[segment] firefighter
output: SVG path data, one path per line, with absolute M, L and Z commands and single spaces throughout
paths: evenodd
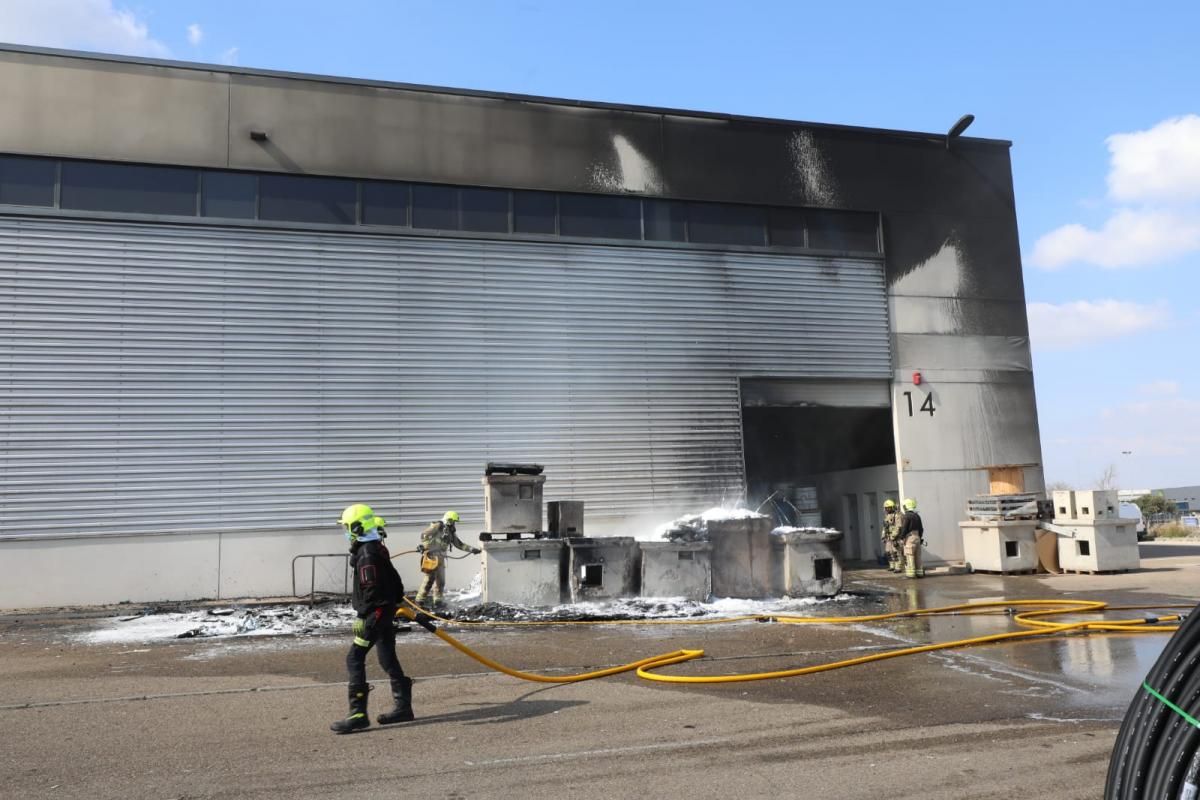
M 421 534 L 421 542 L 417 549 L 422 556 L 421 569 L 425 576 L 415 598 L 416 605 L 423 605 L 427 600 L 434 606 L 441 603 L 445 584 L 446 570 L 445 559 L 448 550 L 455 548 L 475 554 L 480 554 L 481 550 L 463 543 L 456 534 L 456 525 L 460 518 L 457 512 L 451 510 L 446 512 L 441 520 L 432 522 Z
M 339 520 L 350 543 L 350 567 L 353 573 L 352 604 L 357 615 L 352 628 L 354 639 L 346 660 L 349 679 L 349 713 L 346 719 L 335 722 L 329 727 L 336 733 L 343 734 L 369 728 L 367 712 L 369 687 L 366 677 L 366 656 L 375 647 L 380 665 L 388 675 L 395 706 L 393 711 L 379 715 L 377 720 L 381 725 L 414 720 L 411 702 L 412 679 L 405 675 L 396 655 L 393 619 L 404 592 L 402 580 L 391 563 L 390 555 L 382 540 L 386 536 L 385 521 L 364 504 L 354 504 L 344 510 Z
M 899 538 L 899 516 L 896 502 L 890 498 L 884 501 L 884 513 L 881 534 L 882 543 L 888 560 L 888 571 L 893 572 L 902 572 L 902 548 Z
M 924 542 L 923 536 L 924 532 L 923 523 L 920 516 L 916 511 L 917 503 L 913 498 L 906 498 L 903 503 L 904 511 L 900 526 L 900 538 L 903 542 L 904 570 L 906 578 L 921 578 L 924 574 L 921 564 L 921 549 Z

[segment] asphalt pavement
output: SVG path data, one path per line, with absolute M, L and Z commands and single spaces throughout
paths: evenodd
M 702 686 L 653 684 L 629 675 L 569 685 L 531 684 L 489 671 L 418 628 L 399 636 L 399 656 L 415 683 L 416 722 L 345 736 L 333 736 L 326 726 L 345 712 L 344 659 L 350 635 L 332 634 L 89 644 L 82 637 L 127 609 L 76 609 L 0 615 L 0 795 L 17 798 L 366 798 L 407 795 L 458 800 L 469 798 L 924 798 L 1101 797 L 1109 753 L 1126 705 L 1166 640 L 1166 636 L 1092 635 L 1013 643 L 901 658 L 804 677 Z M 456 633 L 464 642 L 508 666 L 557 674 L 580 672 L 681 648 L 703 648 L 705 659 L 665 670 L 676 674 L 743 674 L 822 663 L 902 646 L 1012 629 L 1009 617 L 998 614 L 830 626 L 794 626 L 755 622 L 710 626 L 596 626 L 474 629 Z M 1142 546 L 1143 571 L 1112 575 L 1029 576 L 935 575 L 914 583 L 873 568 L 847 573 L 848 598 L 813 608 L 813 614 L 842 615 L 1002 598 L 1086 597 L 1116 604 L 1193 604 L 1197 598 L 1200 545 L 1149 542 Z M 372 715 L 386 709 L 386 682 L 372 663 Z

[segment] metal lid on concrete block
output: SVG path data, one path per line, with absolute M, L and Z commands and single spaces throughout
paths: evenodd
M 544 484 L 546 476 L 542 475 L 520 474 L 511 475 L 509 474 L 490 474 L 482 477 L 481 482 L 484 486 L 505 484 L 536 485 Z
M 712 550 L 712 544 L 708 542 L 659 541 L 655 541 L 649 542 L 643 541 L 638 543 L 639 548 L 645 551 L 654 551 L 677 552 L 685 551 L 700 552 L 707 552 Z
M 636 540 L 632 537 L 567 537 L 562 540 L 570 547 L 574 548 L 617 547 L 623 547 L 630 548 L 635 546 Z
M 481 546 L 484 551 L 509 550 L 525 550 L 558 549 L 563 548 L 563 541 L 558 539 L 538 538 L 529 539 L 497 540 L 481 542 Z
M 543 465 L 533 464 L 521 464 L 497 462 L 488 462 L 485 467 L 485 475 L 490 475 L 500 474 L 507 475 L 528 475 L 530 476 L 541 475 L 544 470 Z

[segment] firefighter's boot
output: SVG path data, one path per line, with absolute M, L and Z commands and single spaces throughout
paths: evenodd
M 406 676 L 391 681 L 391 690 L 395 705 L 394 710 L 381 714 L 377 718 L 377 722 L 381 725 L 412 721 L 415 717 L 412 709 L 411 700 L 412 679 Z
M 367 713 L 369 685 L 350 685 L 349 690 L 349 713 L 346 719 L 337 721 L 330 725 L 330 729 L 334 732 L 340 734 L 350 733 L 368 728 L 370 723 Z

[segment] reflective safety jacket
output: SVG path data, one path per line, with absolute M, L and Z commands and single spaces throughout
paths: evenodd
M 885 539 L 891 539 L 896 538 L 899 532 L 899 517 L 898 512 L 894 511 L 885 511 L 881 534 L 881 538 Z
M 392 564 L 389 551 L 381 541 L 354 542 L 351 547 L 350 565 L 353 572 L 353 585 L 352 604 L 358 617 L 364 618 L 376 609 L 397 606 L 403 596 L 404 590 L 402 580 Z
M 452 547 L 465 551 L 469 551 L 473 549 L 461 541 L 457 535 L 455 526 L 447 524 L 441 521 L 434 521 L 421 533 L 421 543 L 425 552 L 434 555 L 442 555 Z

